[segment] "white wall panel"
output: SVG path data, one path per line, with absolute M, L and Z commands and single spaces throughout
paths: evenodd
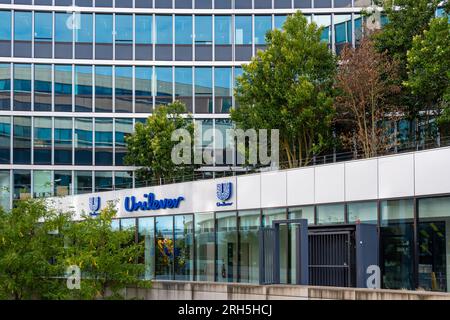
M 413 154 L 408 154 L 404 155 L 390 156 L 387 157 L 379 158 L 379 198 L 385 198 L 402 197 L 414 195 L 414 163 Z
M 440 194 L 445 193 L 450 193 L 450 148 L 442 149 L 429 151 L 419 152 L 415 154 L 415 191 L 416 195 Z
M 261 177 L 258 173 L 253 175 L 243 176 L 237 176 L 237 209 L 240 210 L 248 209 L 259 208 L 261 204 Z
M 373 159 L 369 160 L 353 161 L 345 164 L 345 201 L 354 201 L 372 199 L 376 199 L 378 196 L 378 166 L 377 159 Z
M 275 172 L 261 173 L 261 207 L 273 207 L 286 206 L 286 171 L 279 171 Z
M 290 170 L 287 171 L 287 205 L 289 206 L 304 205 L 313 204 L 315 200 L 314 197 L 314 170 L 316 170 L 312 167 L 310 168 L 306 168 Z
M 343 163 L 339 164 L 325 165 L 316 167 L 315 172 L 315 197 L 316 203 L 320 203 L 339 202 L 344 201 L 345 192 L 344 175 L 345 167 Z

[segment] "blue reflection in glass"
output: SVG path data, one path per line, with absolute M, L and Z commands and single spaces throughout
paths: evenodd
M 137 44 L 151 44 L 152 42 L 152 16 L 150 15 L 136 15 L 135 20 L 135 29 L 136 27 L 135 35 L 135 39 Z
M 214 26 L 215 24 L 215 43 L 219 45 L 226 45 L 231 44 L 231 17 L 229 16 L 216 16 Z
M 248 44 L 252 44 L 252 17 L 250 16 L 236 16 L 235 19 L 235 44 L 239 45 Z
M 172 96 L 172 67 L 156 67 L 155 70 L 155 75 L 157 84 L 156 87 L 157 92 L 156 93 L 157 96 Z
M 93 39 L 93 21 L 92 14 L 88 13 L 83 13 L 79 14 L 79 27 L 75 29 L 76 34 L 76 42 L 81 42 L 92 43 Z
M 95 121 L 95 165 L 112 165 L 112 159 L 113 137 L 113 123 L 111 118 L 96 118 Z
M 11 40 L 11 12 L 9 11 L 0 11 L 0 40 Z
M 72 118 L 55 118 L 54 137 L 54 160 L 55 164 L 72 164 L 72 126 Z
M 196 95 L 200 94 L 211 95 L 212 93 L 212 68 L 210 67 L 196 67 L 195 70 L 195 93 Z
M 177 15 L 175 18 L 175 43 L 178 44 L 192 44 L 192 16 L 181 16 Z
M 95 17 L 95 35 L 96 43 L 112 43 L 113 37 L 112 32 L 113 28 L 113 24 L 112 15 L 108 14 L 97 14 Z
M 127 150 L 126 145 L 125 138 L 133 132 L 133 126 L 132 119 L 128 119 L 124 118 L 125 119 L 116 118 L 115 121 L 115 166 L 124 165 L 123 159 L 125 155 Z
M 281 30 L 284 24 L 287 19 L 287 16 L 285 15 L 276 15 L 274 18 L 274 25 L 276 29 L 280 29 Z
M 35 34 L 35 40 L 38 41 L 51 41 L 52 39 L 52 13 L 42 12 L 37 12 L 35 13 L 34 22 L 35 26 L 34 30 Z
M 11 134 L 11 117 L 7 116 L 0 116 L 0 163 L 7 164 L 11 163 L 10 162 L 10 154 L 11 138 L 10 140 Z
M 14 39 L 16 40 L 27 41 L 31 41 L 32 37 L 32 16 L 31 12 L 17 11 L 14 14 Z
M 182 96 L 180 97 L 192 96 L 192 68 L 190 67 L 176 67 L 175 70 L 175 94 L 176 98 Z
M 271 16 L 255 16 L 255 44 L 263 45 L 266 43 L 265 38 L 266 33 L 272 29 L 272 20 Z
M 196 16 L 195 19 L 195 43 L 198 44 L 212 44 L 212 16 Z
M 62 13 L 55 13 L 55 41 L 58 42 L 72 42 L 73 33 L 72 29 L 69 28 L 67 24 L 69 23 L 72 18 L 72 14 Z
M 172 44 L 172 16 L 166 16 L 156 16 L 156 44 Z
M 125 43 L 130 43 L 131 45 L 133 38 L 133 24 L 132 15 L 116 15 L 116 26 L 115 24 L 116 32 L 116 36 L 115 40 L 116 42 Z

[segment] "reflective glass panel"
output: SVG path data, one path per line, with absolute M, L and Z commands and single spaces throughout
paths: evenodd
M 216 67 L 214 71 L 215 80 L 214 84 L 215 88 L 215 113 L 228 113 L 232 105 L 232 94 L 233 96 L 232 87 L 232 69 L 229 67 Z
M 187 109 L 192 111 L 192 71 L 192 67 L 175 67 L 175 99 L 181 101 L 186 104 Z
M 116 33 L 115 42 L 118 43 L 126 43 L 131 44 L 133 40 L 133 17 L 132 15 L 128 15 L 116 14 L 115 19 L 116 19 L 115 23 Z
M 166 104 L 172 102 L 172 67 L 155 67 L 156 95 L 156 107 L 160 104 Z
M 55 111 L 60 111 L 71 112 L 72 110 L 72 65 L 54 65 L 54 107 Z
M 238 245 L 237 222 L 237 216 L 236 212 L 219 212 L 216 214 L 217 234 L 217 257 L 216 268 L 217 272 L 216 279 L 220 282 L 238 282 Z
M 214 281 L 215 255 L 214 213 L 199 213 L 195 215 L 195 225 L 196 269 L 196 281 Z
M 195 16 L 195 43 L 198 44 L 212 44 L 212 16 Z
M 11 117 L 7 116 L 0 116 L 0 163 L 4 164 L 8 164 L 10 163 L 10 159 L 11 137 Z
M 151 44 L 152 42 L 152 16 L 150 15 L 136 15 L 135 20 L 135 38 L 136 44 Z
M 257 15 L 256 17 L 255 15 L 255 44 L 259 45 L 263 45 L 266 43 L 265 38 L 266 33 L 272 29 L 272 17 L 270 16 L 261 16 Z
M 212 68 L 208 67 L 196 67 L 195 70 L 195 113 L 213 113 L 213 109 L 212 107 L 213 103 L 212 98 Z
M 194 245 L 193 247 L 194 234 L 193 215 L 174 215 L 175 222 L 175 226 L 174 230 L 175 240 L 174 256 L 175 264 L 175 280 L 193 281 Z
M 112 43 L 113 37 L 113 24 L 112 15 L 108 14 L 96 14 L 95 19 L 95 37 L 96 43 Z
M 48 42 L 52 41 L 53 28 L 52 23 L 53 19 L 52 17 L 52 13 L 48 12 L 35 12 L 34 21 L 34 35 L 35 41 L 48 41 Z
M 345 209 L 343 204 L 334 204 L 330 205 L 323 205 L 317 206 L 317 216 L 318 224 L 331 224 L 344 223 L 345 221 Z
M 34 72 L 34 111 L 51 111 L 52 105 L 52 65 L 44 65 L 36 64 Z
M 10 180 L 10 171 L 8 170 L 0 170 L 0 206 L 5 210 L 9 210 L 10 208 L 10 197 L 11 193 Z
M 69 195 L 71 194 L 72 178 L 72 172 L 70 171 L 54 171 L 54 195 L 57 196 L 64 196 Z
M 286 21 L 287 17 L 286 15 L 276 15 L 274 18 L 274 24 L 276 29 L 280 29 L 281 30 L 283 26 L 285 21 Z
M 72 142 L 73 138 L 72 133 L 72 118 L 62 118 L 56 117 L 54 121 L 54 162 L 56 165 L 61 164 L 72 164 Z
M 93 137 L 93 131 L 92 118 L 75 118 L 75 154 L 75 165 L 92 165 L 92 159 Z
M 173 221 L 173 216 L 159 216 L 155 218 L 156 243 L 155 266 L 155 279 L 166 279 L 168 280 L 173 278 L 174 271 L 173 265 L 174 256 Z
M 31 86 L 32 88 L 31 78 L 32 72 L 30 64 L 14 64 L 14 97 L 13 106 L 14 110 L 28 111 L 31 110 Z
M 123 118 L 125 119 L 116 118 L 115 121 L 115 165 L 118 166 L 124 165 L 124 157 L 127 151 L 126 145 L 125 138 L 133 132 L 133 124 L 131 119 Z
M 112 66 L 95 66 L 95 112 L 112 112 Z
M 40 198 L 52 196 L 53 187 L 52 172 L 48 170 L 34 170 L 33 173 L 33 196 L 36 198 Z
M 13 146 L 14 164 L 31 164 L 31 117 L 18 117 L 16 116 L 12 118 L 14 123 L 13 132 Z
M 231 16 L 215 16 L 215 43 L 221 45 L 226 45 L 231 44 L 232 27 L 231 26 Z
M 115 177 L 115 181 L 114 186 L 115 184 L 115 189 L 130 189 L 133 187 L 132 178 L 133 180 L 131 172 L 123 171 L 118 171 L 114 173 Z
M 96 171 L 95 174 L 95 192 L 100 192 L 113 190 L 113 187 L 112 172 L 106 171 Z
M 52 159 L 52 119 L 48 117 L 35 117 L 34 120 L 34 164 L 51 164 Z
M 240 211 L 238 214 L 239 242 L 239 282 L 248 283 L 259 283 L 259 246 L 260 248 L 258 233 L 261 224 L 260 217 L 260 210 L 254 210 L 252 211 Z
M 15 40 L 26 41 L 31 41 L 32 39 L 32 14 L 31 12 L 21 11 L 16 11 L 14 14 L 14 38 Z
M 184 16 L 176 15 L 175 18 L 175 43 L 178 44 L 192 44 L 192 16 Z
M 138 218 L 138 242 L 144 244 L 144 252 L 143 257 L 139 258 L 139 262 L 145 264 L 145 270 L 144 279 L 153 279 L 155 272 L 155 236 L 154 221 L 154 217 L 147 218 Z
M 133 82 L 132 67 L 120 66 L 115 66 L 115 112 L 132 112 L 133 107 L 132 106 L 133 92 L 132 90 L 133 86 Z
M 74 177 L 74 190 L 75 194 L 79 194 L 92 193 L 93 189 L 92 188 L 92 172 L 90 171 L 74 171 L 75 176 Z
M 113 123 L 112 118 L 95 118 L 95 166 L 103 165 L 107 166 L 113 164 Z
M 4 63 L 0 63 L 0 110 L 10 110 L 11 106 L 11 101 L 10 97 L 11 89 L 11 69 L 10 64 Z
M 75 111 L 80 112 L 92 112 L 92 101 L 93 91 L 92 84 L 93 86 L 92 75 L 92 66 L 75 66 Z
M 306 219 L 308 220 L 308 224 L 314 225 L 315 221 L 314 216 L 314 206 L 309 206 L 305 207 L 299 207 L 289 208 L 288 211 L 288 217 L 290 220 L 293 219 Z
M 152 88 L 152 81 L 153 71 L 152 67 L 135 67 L 135 112 L 152 113 L 153 109 Z
M 14 190 L 13 199 L 18 200 L 16 199 L 25 200 L 31 198 L 31 174 L 30 170 L 14 170 L 13 173 L 13 180 Z
M 58 42 L 72 42 L 73 35 L 73 31 L 74 30 L 69 27 L 73 24 L 69 23 L 73 20 L 73 18 L 72 14 L 64 13 L 55 13 L 55 41 Z
M 156 44 L 172 44 L 172 16 L 161 16 L 157 15 L 156 18 Z
M 235 44 L 238 45 L 248 44 L 252 44 L 252 17 L 250 16 L 236 16 L 235 19 Z
M 348 212 L 348 219 L 349 223 L 366 223 L 377 224 L 378 220 L 378 213 L 377 202 L 360 202 L 356 203 L 352 203 L 348 204 L 347 208 Z
M 79 24 L 75 29 L 75 40 L 80 43 L 83 42 L 88 43 L 92 43 L 93 39 L 93 23 L 92 14 L 88 13 L 82 13 L 78 15 L 79 19 Z M 111 31 L 113 29 L 110 29 L 110 33 Z
M 9 40 L 11 40 L 11 12 L 9 11 L 0 11 L 0 41 Z

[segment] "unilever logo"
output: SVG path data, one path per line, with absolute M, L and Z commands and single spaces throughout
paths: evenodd
M 97 216 L 101 206 L 101 198 L 98 196 L 94 197 L 90 197 L 89 199 L 89 203 L 90 215 L 93 216 Z
M 229 206 L 233 204 L 232 202 L 225 202 L 230 199 L 232 195 L 232 185 L 231 181 L 226 183 L 221 183 L 217 184 L 216 194 L 217 198 L 221 201 L 216 203 L 217 206 Z
M 126 212 L 132 212 L 141 210 L 143 211 L 152 210 L 167 209 L 171 209 L 178 208 L 181 201 L 185 200 L 185 198 L 181 196 L 174 198 L 167 198 L 158 200 L 153 193 L 150 193 L 142 195 L 147 199 L 142 201 L 137 201 L 136 197 L 134 196 L 129 197 L 125 197 L 124 204 Z

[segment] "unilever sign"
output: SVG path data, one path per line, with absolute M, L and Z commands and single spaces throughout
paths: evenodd
M 135 196 L 129 196 L 125 197 L 124 204 L 126 212 L 133 212 L 141 210 L 142 211 L 146 211 L 164 209 L 171 209 L 178 208 L 181 201 L 185 200 L 184 196 L 180 196 L 176 198 L 171 198 L 157 199 L 153 193 L 149 193 L 142 196 L 146 199 L 138 202 Z
M 226 183 L 221 183 L 217 184 L 216 191 L 216 195 L 218 200 L 221 200 L 215 204 L 219 207 L 224 206 L 230 206 L 234 203 L 230 202 L 225 202 L 227 201 L 231 198 L 232 194 L 232 185 L 231 181 Z

